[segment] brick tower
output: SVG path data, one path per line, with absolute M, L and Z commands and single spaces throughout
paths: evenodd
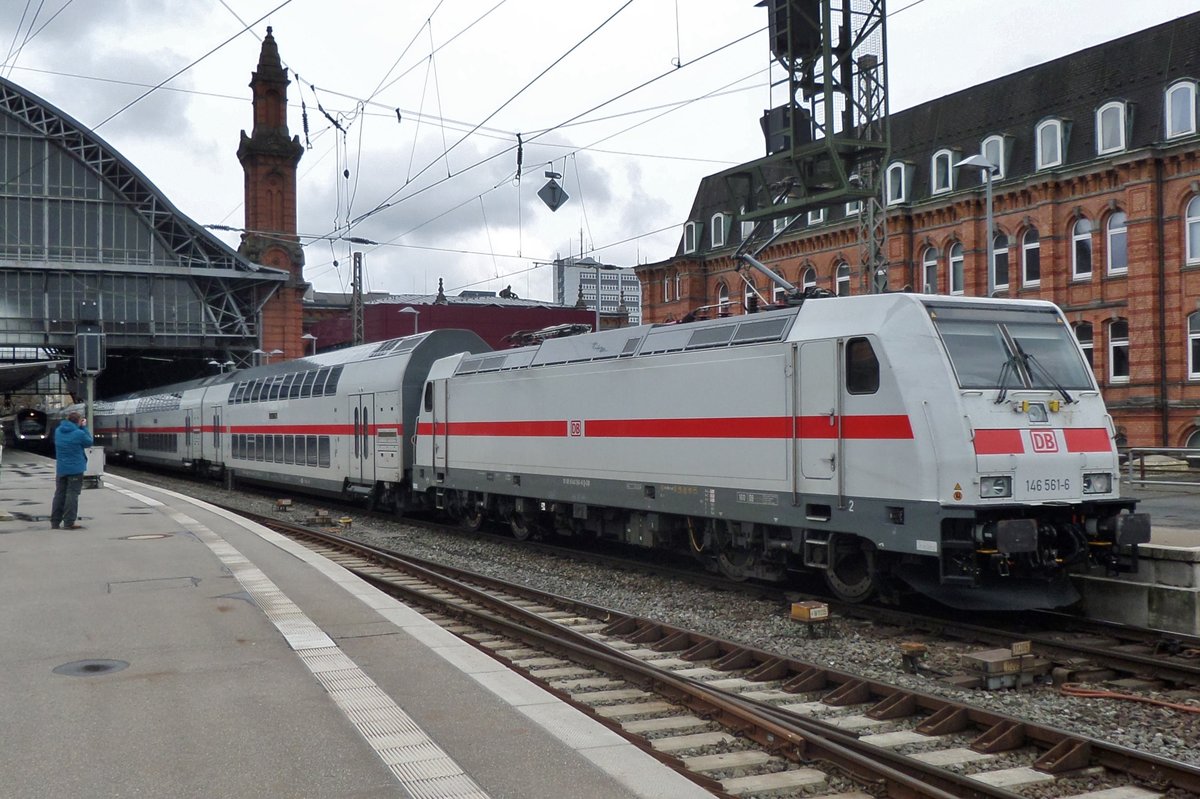
M 239 253 L 256 263 L 288 271 L 292 277 L 263 304 L 260 316 L 260 348 L 266 351 L 281 350 L 284 354 L 278 358 L 295 358 L 305 355 L 302 322 L 302 301 L 307 285 L 303 279 L 304 255 L 297 236 L 296 185 L 297 166 L 304 150 L 298 136 L 290 138 L 287 122 L 287 101 L 288 71 L 282 65 L 272 30 L 269 26 L 263 41 L 257 68 L 249 85 L 253 94 L 253 129 L 249 136 L 242 130 L 237 156 L 244 169 L 245 223 Z

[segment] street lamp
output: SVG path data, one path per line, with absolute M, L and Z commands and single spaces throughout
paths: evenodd
M 311 341 L 311 355 L 316 356 L 316 343 L 319 338 L 311 333 L 306 333 L 301 336 L 302 340 Z
M 987 297 L 991 298 L 995 290 L 994 259 L 993 200 L 993 177 L 998 165 L 991 163 L 983 154 L 976 154 L 957 162 L 954 167 L 975 167 L 980 169 L 984 172 L 986 185 L 986 251 Z
M 417 335 L 418 331 L 419 311 L 410 306 L 405 306 L 399 310 L 399 313 L 404 314 L 412 314 L 413 324 L 413 335 Z
M 257 348 L 251 352 L 255 359 L 255 366 L 262 365 L 263 361 L 263 357 L 268 353 L 260 348 Z

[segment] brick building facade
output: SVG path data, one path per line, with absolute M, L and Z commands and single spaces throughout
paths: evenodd
M 1200 70 L 1200 14 L 1194 14 L 895 113 L 891 116 L 892 148 L 884 188 L 888 222 L 889 288 L 985 297 L 989 283 L 984 171 L 955 165 L 964 158 L 981 152 L 994 166 L 994 296 L 1051 300 L 1063 309 L 1092 364 L 1123 443 L 1135 446 L 1200 446 L 1200 132 L 1196 107 Z M 769 302 L 781 293 L 761 275 L 736 268 L 733 253 L 749 230 L 738 218 L 739 200 L 729 195 L 724 181 L 714 176 L 701 182 L 675 257 L 639 267 L 646 322 L 674 321 L 704 306 L 716 313 L 743 313 L 752 292 Z M 846 205 L 809 212 L 800 219 L 775 221 L 790 228 L 758 258 L 797 286 L 817 285 L 840 294 L 868 291 L 856 234 L 856 206 Z
M 297 166 L 304 150 L 298 138 L 290 136 L 287 121 L 287 69 L 283 67 L 272 30 L 269 26 L 261 48 L 259 62 L 250 82 L 253 95 L 253 126 L 250 136 L 242 130 L 237 155 L 244 169 L 245 223 L 239 253 L 256 263 L 289 271 L 291 276 L 285 285 L 275 288 L 262 307 L 260 319 L 260 348 L 265 351 L 281 350 L 284 359 L 306 355 L 303 324 L 302 302 L 307 286 L 303 278 L 304 255 L 297 236 Z

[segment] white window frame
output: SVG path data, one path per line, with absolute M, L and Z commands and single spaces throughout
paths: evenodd
M 786 290 L 782 285 L 775 284 L 772 294 L 772 302 L 775 304 L 779 304 L 783 302 L 784 297 Z
M 934 153 L 931 159 L 931 190 L 933 194 L 940 194 L 952 191 L 955 183 L 954 154 L 950 149 L 943 149 Z M 939 174 L 939 161 L 944 168 L 944 173 Z M 944 180 L 939 180 L 939 177 L 944 177 Z
M 1197 129 L 1196 100 L 1197 89 L 1195 81 L 1187 80 L 1178 81 L 1167 88 L 1164 94 L 1164 111 L 1165 117 L 1164 124 L 1165 138 L 1174 138 L 1196 133 Z M 1174 104 L 1179 96 L 1186 96 L 1187 108 L 1188 127 L 1176 130 L 1173 126 L 1174 118 Z
M 781 217 L 776 217 L 773 221 L 773 233 L 779 233 L 786 229 L 792 220 L 792 217 L 785 216 Z
M 740 222 L 740 229 L 742 242 L 746 240 L 752 235 L 755 225 L 755 221 L 746 221 L 744 220 Z M 741 206 L 739 213 L 739 217 L 745 214 L 745 207 Z
M 1072 281 L 1085 281 L 1090 280 L 1093 274 L 1093 267 L 1094 253 L 1092 245 L 1092 235 L 1094 227 L 1086 217 L 1081 216 L 1072 224 L 1071 240 Z M 1088 262 L 1086 266 L 1086 271 L 1081 271 L 1081 266 L 1079 258 L 1079 244 L 1086 244 L 1088 256 Z M 1084 233 L 1079 230 L 1080 226 L 1086 224 L 1087 229 Z
M 1011 281 L 1011 266 L 1010 251 L 1011 243 L 1007 235 L 1002 232 L 997 232 L 993 238 L 992 262 L 990 266 L 992 270 L 993 287 L 996 291 L 1008 289 Z M 1006 278 L 1003 283 L 999 282 L 998 275 L 996 267 L 998 259 L 1002 254 L 1005 259 L 1006 273 Z M 1003 237 L 1005 243 L 1003 247 L 996 246 L 996 240 Z
M 887 206 L 908 202 L 908 174 L 907 165 L 902 162 L 894 162 L 888 166 L 885 176 Z
M 1079 345 L 1090 368 L 1094 368 L 1094 326 L 1088 322 L 1080 322 L 1073 326 L 1072 330 Z M 1080 338 L 1080 331 L 1084 328 L 1088 329 L 1089 337 L 1086 341 Z
M 717 295 L 718 315 L 728 315 L 730 305 L 728 288 L 726 284 L 722 282 L 718 287 Z
M 1064 151 L 1063 120 L 1056 118 L 1041 121 L 1035 129 L 1036 168 L 1040 170 L 1062 165 L 1064 161 Z M 1054 141 L 1056 145 L 1056 157 L 1052 159 L 1048 158 L 1043 146 L 1043 131 L 1054 128 Z
M 712 226 L 710 235 L 711 243 L 711 247 L 715 249 L 725 246 L 725 214 L 718 212 L 712 216 L 711 221 Z
M 955 242 L 948 250 L 948 273 L 950 284 L 950 294 L 955 295 L 963 295 L 965 291 L 965 258 L 964 247 L 961 242 Z
M 807 212 L 807 224 L 811 226 L 824 223 L 826 216 L 826 210 L 824 207 L 819 209 Z
M 672 301 L 671 292 L 671 278 L 669 273 L 664 272 L 662 284 L 662 300 L 664 303 Z
M 684 231 L 683 252 L 687 254 L 696 252 L 697 226 L 695 221 L 690 221 L 685 224 Z
M 682 299 L 682 273 L 677 269 L 674 274 L 674 290 L 676 299 Z
M 1116 374 L 1115 369 L 1115 352 L 1120 349 L 1125 349 L 1125 362 L 1128 368 L 1131 364 L 1130 359 L 1130 339 L 1127 319 L 1117 319 L 1108 324 L 1108 375 L 1110 383 L 1128 383 L 1130 379 L 1130 374 Z M 1114 335 L 1114 328 L 1119 324 L 1125 324 L 1125 333 L 1124 337 L 1119 338 Z
M 1200 310 L 1188 315 L 1187 340 L 1188 380 L 1200 380 Z
M 802 274 L 801 283 L 802 290 L 815 287 L 817 284 L 816 270 L 812 267 L 806 267 Z
M 1111 213 L 1106 222 L 1106 270 L 1108 275 L 1122 275 L 1128 273 L 1128 238 L 1127 217 L 1125 212 L 1118 210 Z M 1113 237 L 1119 233 L 1122 240 L 1121 248 L 1124 262 L 1124 266 L 1114 266 L 1113 254 L 1116 249 Z M 1119 219 L 1119 227 L 1115 224 Z
M 851 285 L 850 266 L 845 262 L 839 262 L 835 267 L 834 273 L 835 283 L 835 294 L 838 296 L 851 296 Z M 845 290 L 843 291 L 843 285 Z
M 853 218 L 858 216 L 861 212 L 862 204 L 861 200 L 856 200 L 845 203 L 845 216 L 848 218 Z
M 1184 229 L 1186 262 L 1190 264 L 1200 263 L 1200 194 L 1190 200 L 1186 208 Z
M 1021 269 L 1022 287 L 1035 287 L 1040 286 L 1040 275 L 1041 271 L 1040 256 L 1040 234 L 1035 227 L 1030 227 L 1021 235 Z M 1029 265 L 1028 261 L 1030 253 L 1037 251 L 1038 269 L 1038 278 L 1029 279 Z M 1030 233 L 1038 239 L 1031 244 L 1029 240 Z
M 1003 179 L 1006 174 L 1007 139 L 1002 135 L 991 135 L 981 141 L 980 152 L 995 168 L 993 175 L 993 180 Z M 988 150 L 990 145 L 994 145 L 996 150 L 996 158 L 989 157 Z
M 930 295 L 937 294 L 939 289 L 938 260 L 939 254 L 936 248 L 929 246 L 922 252 L 921 265 L 922 293 Z
M 1126 103 L 1119 101 L 1111 101 L 1098 108 L 1095 114 L 1096 142 L 1096 150 L 1098 155 L 1120 152 L 1126 149 L 1127 139 L 1127 123 L 1128 111 Z M 1117 140 L 1106 144 L 1104 140 L 1104 116 L 1114 112 L 1117 116 Z
M 757 297 L 758 293 L 753 282 L 746 281 L 743 299 L 743 311 L 747 310 L 750 305 L 751 297 Z

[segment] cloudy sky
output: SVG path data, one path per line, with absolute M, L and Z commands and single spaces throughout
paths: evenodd
M 181 211 L 202 225 L 243 226 L 242 173 L 235 155 L 240 131 L 252 126 L 248 82 L 269 24 L 291 73 L 289 125 L 307 147 L 299 168 L 299 226 L 306 253 L 306 277 L 320 291 L 347 290 L 351 247 L 364 251 L 367 289 L 398 293 L 435 291 L 440 277 L 449 292 L 511 288 L 523 297 L 551 298 L 548 261 L 582 251 L 608 264 L 630 265 L 661 260 L 673 254 L 700 178 L 764 154 L 758 117 L 771 104 L 765 11 L 750 0 L 34 0 L 0 0 L 0 73 L 93 129 L 155 183 Z M 890 0 L 888 24 L 889 90 L 893 111 L 1195 11 L 1198 0 Z M 548 171 L 557 172 L 571 200 L 553 213 L 536 197 Z M 354 246 L 339 237 L 348 233 L 379 244 Z M 519 133 L 524 142 L 520 181 L 515 148 Z M 217 233 L 236 247 L 238 233 Z

